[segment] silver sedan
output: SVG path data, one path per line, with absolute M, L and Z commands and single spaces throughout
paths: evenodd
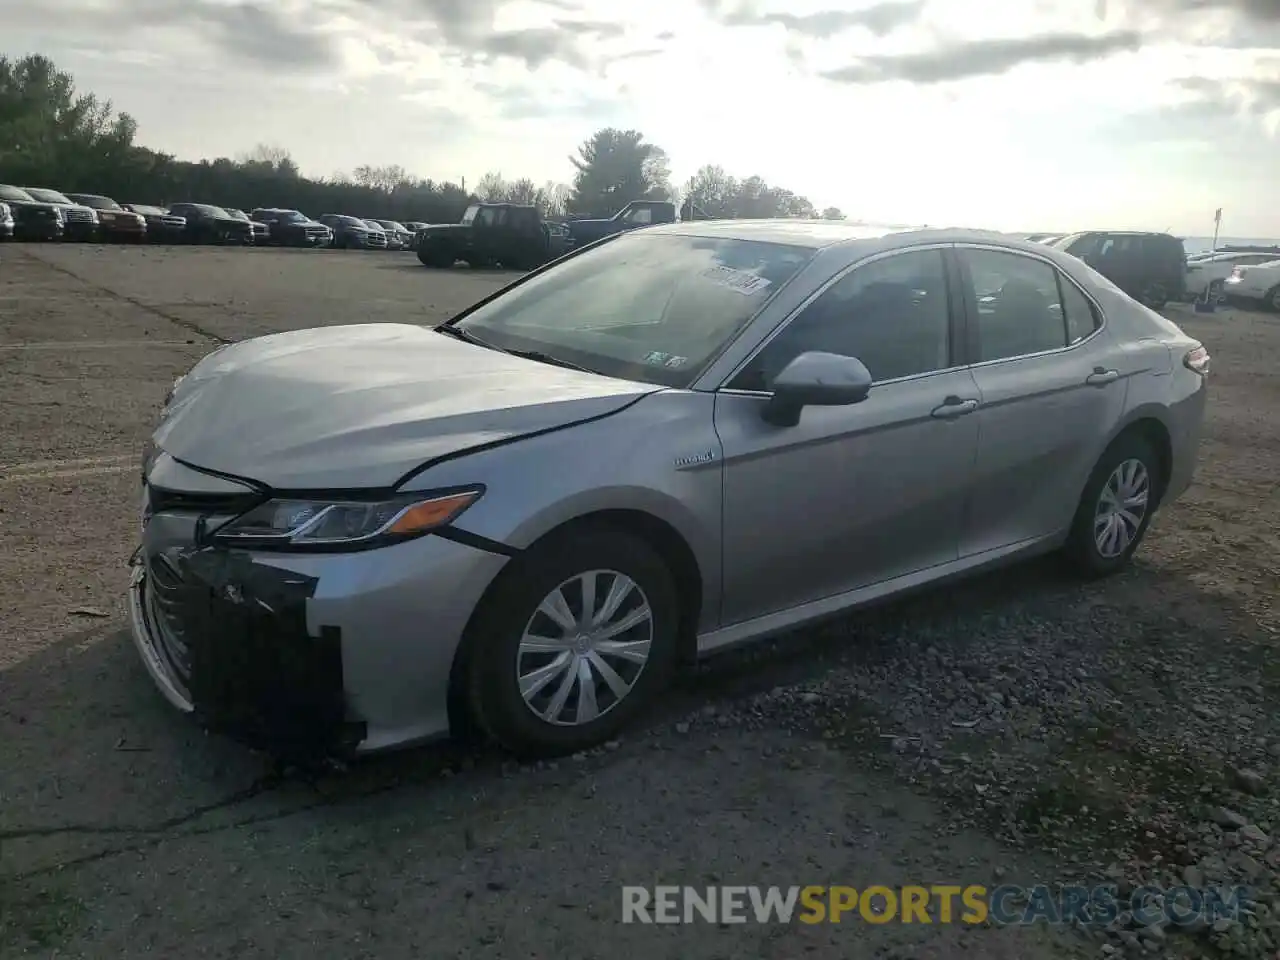
M 774 221 L 671 224 L 607 238 L 529 274 L 439 328 L 373 323 L 283 333 L 221 347 L 175 384 L 145 459 L 141 538 L 130 589 L 134 641 L 163 695 L 208 726 L 282 753 L 368 752 L 430 739 L 470 721 L 510 750 L 527 755 L 575 752 L 616 736 L 686 662 L 933 581 L 1056 550 L 1088 577 L 1111 574 L 1128 563 L 1157 511 L 1189 486 L 1204 413 L 1209 359 L 1205 347 L 1068 254 L 1007 236 L 962 230 L 895 232 L 837 223 Z

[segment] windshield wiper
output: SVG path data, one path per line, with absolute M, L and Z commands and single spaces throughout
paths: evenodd
M 582 372 L 594 372 L 585 367 L 541 351 L 531 350 L 519 350 L 511 349 L 504 351 L 512 355 L 526 359 L 558 366 L 569 369 Z
M 454 325 L 443 324 L 434 328 L 435 332 L 455 338 L 468 343 L 501 352 L 509 352 L 475 336 L 468 331 Z
M 541 351 L 533 350 L 522 350 L 503 348 L 477 337 L 466 330 L 455 325 L 446 324 L 433 328 L 439 333 L 482 347 L 522 358 L 583 372 L 594 372 L 588 368 Z

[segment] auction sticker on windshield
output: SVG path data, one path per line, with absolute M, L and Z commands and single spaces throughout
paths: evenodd
M 651 365 L 662 366 L 673 369 L 682 367 L 688 362 L 688 358 L 655 351 L 648 354 L 645 358 L 645 363 Z
M 721 265 L 717 265 L 702 272 L 702 276 L 720 285 L 745 295 L 752 295 L 765 291 L 770 285 L 770 281 L 755 274 Z

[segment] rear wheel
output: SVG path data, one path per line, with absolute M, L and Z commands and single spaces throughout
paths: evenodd
M 580 531 L 545 542 L 519 559 L 485 602 L 469 635 L 468 699 L 481 728 L 506 749 L 521 756 L 562 756 L 596 746 L 612 738 L 642 711 L 668 681 L 676 659 L 679 613 L 676 589 L 660 556 L 647 542 L 623 531 L 601 530 Z
M 1267 305 L 1272 311 L 1280 312 L 1280 285 L 1277 285 L 1267 292 L 1265 299 Z
M 1149 284 L 1144 288 L 1139 299 L 1144 305 L 1153 310 L 1159 310 L 1166 306 L 1168 299 L 1168 294 L 1163 284 L 1157 282 Z
M 1065 551 L 1074 568 L 1085 577 L 1096 578 L 1112 575 L 1127 565 L 1143 538 L 1156 509 L 1166 480 L 1160 460 L 1152 443 L 1136 432 L 1118 437 L 1098 461 L 1082 494 Z

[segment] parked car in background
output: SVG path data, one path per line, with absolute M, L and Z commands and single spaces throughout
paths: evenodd
M 452 723 L 481 729 L 520 755 L 573 753 L 609 741 L 660 695 L 677 667 L 698 656 L 770 636 L 912 588 L 1056 550 L 1088 579 L 1115 574 L 1128 566 L 1158 510 L 1174 502 L 1193 480 L 1210 363 L 1205 347 L 1072 256 L 980 230 L 885 231 L 859 225 L 778 220 L 661 226 L 618 235 L 520 279 L 437 328 L 379 322 L 286 332 L 222 346 L 175 384 L 153 437 L 129 601 L 133 639 L 154 682 L 175 707 L 268 748 L 324 753 L 381 751 L 446 733 Z
M 417 246 L 417 236 L 420 230 L 429 225 L 424 222 L 416 221 L 404 221 L 404 226 L 411 232 L 412 236 L 409 243 L 409 249 L 416 250 Z
M 269 239 L 269 229 L 267 224 L 254 221 L 244 211 L 234 208 L 223 208 L 234 218 L 250 224 L 252 232 L 252 238 L 255 245 L 264 245 Z
M 1273 261 L 1277 258 L 1275 253 L 1226 253 L 1218 252 L 1188 259 L 1186 267 L 1186 295 L 1188 299 L 1224 296 L 1226 281 L 1233 273 L 1236 266 L 1253 266 Z
M 65 223 L 61 205 L 38 201 L 22 188 L 0 183 L 0 201 L 6 202 L 14 221 L 14 238 L 20 240 L 60 240 L 64 237 Z
M 657 224 L 677 222 L 677 210 L 674 204 L 668 201 L 637 200 L 629 203 L 608 219 L 589 219 L 571 220 L 566 223 L 568 234 L 567 244 L 569 248 L 580 247 L 612 234 Z
M 14 219 L 10 206 L 6 203 L 0 200 L 0 241 L 12 240 L 14 236 Z
M 144 217 L 147 227 L 145 239 L 150 243 L 172 243 L 181 242 L 186 239 L 186 221 L 184 217 L 170 214 L 163 206 L 129 203 L 123 203 L 121 208 Z
M 545 226 L 549 240 L 548 259 L 554 259 L 565 254 L 570 249 L 568 228 L 565 223 L 545 222 Z
M 331 230 L 332 237 L 331 246 L 342 249 L 386 249 L 386 237 L 382 231 L 373 229 L 365 221 L 353 216 L 332 214 L 325 214 L 318 219 Z
M 204 203 L 183 202 L 170 205 L 167 212 L 171 215 L 181 217 L 185 220 L 185 238 L 190 243 L 247 245 L 253 243 L 252 228 L 248 223 L 234 217 L 226 210 L 218 206 Z
M 417 234 L 417 257 L 427 267 L 449 268 L 460 260 L 477 267 L 501 265 L 510 269 L 531 270 L 548 261 L 550 253 L 550 238 L 537 206 L 481 203 L 468 206 L 459 224 L 429 225 Z
M 369 231 L 370 238 L 375 238 L 375 242 L 378 242 L 376 238 L 381 238 L 381 242 L 378 244 L 381 249 L 390 249 L 391 240 L 384 228 L 376 221 L 365 219 L 363 221 Z
M 106 196 L 78 193 L 69 193 L 65 195 L 77 204 L 94 209 L 98 216 L 101 238 L 108 241 L 142 242 L 146 238 L 147 226 L 145 218 L 139 214 L 126 210 L 114 200 Z
M 1050 245 L 1077 257 L 1101 273 L 1135 299 L 1152 309 L 1161 309 L 1168 301 L 1183 299 L 1186 287 L 1186 252 L 1181 240 L 1166 233 L 1096 231 L 1066 235 Z
M 268 226 L 268 243 L 279 246 L 328 246 L 333 236 L 325 225 L 313 220 L 297 210 L 282 208 L 257 208 L 250 213 L 251 219 Z
M 404 250 L 410 248 L 414 235 L 405 225 L 391 220 L 376 219 L 368 221 L 382 228 L 386 236 L 388 249 L 395 250 Z
M 70 240 L 91 241 L 97 240 L 100 236 L 98 215 L 94 209 L 77 203 L 58 191 L 46 188 L 21 187 L 25 192 L 38 201 L 54 205 L 60 209 L 64 225 L 63 237 Z
M 1224 282 L 1224 295 L 1229 298 L 1243 300 L 1265 306 L 1280 313 L 1280 260 L 1271 260 L 1250 266 L 1235 266 Z

